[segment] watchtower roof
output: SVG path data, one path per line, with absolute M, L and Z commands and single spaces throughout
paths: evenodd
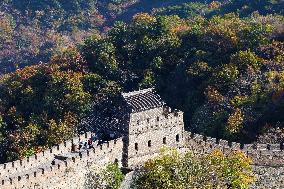
M 133 113 L 138 112 L 144 111 L 150 109 L 161 107 L 165 104 L 160 97 L 155 91 L 153 88 L 150 88 L 142 90 L 126 93 L 122 93 L 122 95 L 124 99 L 130 108 Z

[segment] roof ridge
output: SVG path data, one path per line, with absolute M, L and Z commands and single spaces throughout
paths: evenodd
M 145 94 L 145 93 L 154 91 L 154 88 L 146 88 L 148 89 L 144 89 L 130 92 L 126 93 L 122 93 L 122 95 L 125 99 L 126 98 L 136 95 L 141 94 Z

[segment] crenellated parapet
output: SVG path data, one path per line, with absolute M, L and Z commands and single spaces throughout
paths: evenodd
M 81 140 L 86 140 L 91 137 L 92 133 L 88 132 L 71 139 L 60 144 L 59 144 L 52 147 L 43 151 L 29 157 L 24 158 L 20 160 L 15 161 L 6 163 L 4 164 L 0 164 L 0 178 L 5 177 L 7 177 L 18 172 L 23 172 L 39 166 L 41 166 L 47 163 L 49 163 L 53 160 L 55 155 L 71 152 L 72 144 L 78 144 Z
M 164 112 L 165 110 L 162 108 L 157 108 L 155 109 L 146 111 L 142 113 L 136 114 L 131 115 L 131 122 L 129 130 L 129 134 L 137 134 L 147 132 L 149 131 L 160 130 L 174 126 L 182 125 L 183 127 L 183 112 L 176 110 L 167 109 L 167 113 L 165 115 Z
M 231 142 L 225 140 L 208 137 L 198 134 L 190 133 L 192 132 L 184 132 L 185 140 L 185 146 L 192 151 L 197 154 L 207 154 L 217 149 L 221 151 L 226 154 L 236 150 L 240 150 L 244 152 L 248 156 L 252 158 L 255 165 L 262 165 L 271 166 L 284 165 L 284 153 L 283 149 L 282 144 L 257 144 L 259 143 L 251 144 L 246 144 Z
M 122 138 L 114 139 L 116 140 L 109 141 L 100 145 L 95 145 L 94 148 L 75 152 L 71 152 L 72 144 L 78 144 L 79 141 L 85 140 L 91 137 L 91 133 L 86 133 L 63 143 L 55 146 L 49 149 L 34 155 L 30 157 L 0 165 L 0 178 L 1 182 L 0 184 L 0 188 L 30 188 L 26 186 L 28 185 L 33 186 L 37 184 L 42 186 L 42 183 L 47 183 L 44 181 L 59 176 L 63 177 L 65 171 L 70 168 L 75 169 L 79 169 L 90 165 L 94 163 L 99 163 L 101 166 L 109 162 L 116 162 L 120 163 L 122 160 L 122 151 L 123 145 Z M 62 156 L 66 157 L 63 161 L 61 160 L 55 159 L 55 156 Z

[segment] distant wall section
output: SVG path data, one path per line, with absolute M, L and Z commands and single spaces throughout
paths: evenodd
M 218 149 L 226 154 L 231 152 L 235 150 L 242 150 L 245 154 L 253 159 L 255 165 L 271 166 L 275 166 L 284 165 L 284 152 L 281 144 L 243 144 L 234 142 L 230 142 L 221 139 L 217 140 L 216 138 L 206 137 L 202 135 L 190 133 L 191 132 L 185 132 L 185 146 L 197 154 L 207 154 L 211 152 L 216 149 Z
M 235 150 L 240 150 L 244 152 L 248 156 L 252 158 L 254 163 L 253 165 L 253 170 L 257 180 L 251 187 L 253 189 L 282 188 L 284 188 L 284 153 L 282 148 L 283 144 L 242 144 L 233 142 L 229 142 L 225 140 L 217 140 L 216 138 L 206 137 L 198 134 L 194 134 L 189 132 L 185 132 L 185 147 L 189 150 L 196 154 L 208 154 L 214 150 L 218 149 L 224 153 L 227 154 Z

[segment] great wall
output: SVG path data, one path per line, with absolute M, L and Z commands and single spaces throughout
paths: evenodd
M 159 103 L 160 99 L 150 89 L 137 92 L 124 94 L 123 96 L 128 104 L 132 106 L 131 111 L 127 116 L 127 123 L 127 129 L 124 127 L 116 131 L 117 135 L 116 139 L 97 145 L 89 149 L 72 149 L 81 141 L 85 141 L 93 136 L 95 133 L 89 132 L 64 142 L 49 149 L 32 156 L 24 159 L 6 163 L 0 165 L 0 189 L 23 189 L 38 188 L 42 189 L 77 188 L 86 188 L 87 181 L 86 177 L 92 164 L 101 166 L 111 162 L 117 162 L 120 167 L 124 167 L 132 169 L 140 165 L 148 159 L 156 156 L 162 146 L 175 147 L 180 150 L 189 150 L 196 154 L 208 154 L 217 148 L 226 154 L 239 149 L 253 159 L 253 168 L 257 178 L 256 183 L 250 188 L 284 188 L 284 152 L 282 144 L 242 144 L 195 134 L 184 130 L 183 113 L 177 110 L 172 110 L 163 103 Z M 106 128 L 112 128 L 108 125 L 105 125 Z M 118 127 L 113 126 L 113 131 Z M 151 99 L 157 99 L 156 103 Z M 123 125 L 121 121 L 118 125 Z M 145 101 L 141 104 L 139 101 Z

